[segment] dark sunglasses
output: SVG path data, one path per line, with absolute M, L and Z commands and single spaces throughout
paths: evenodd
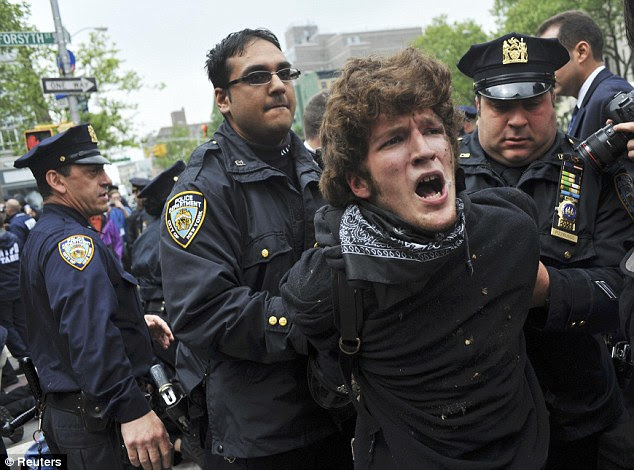
M 287 68 L 276 71 L 278 72 L 262 71 L 256 71 L 231 81 L 227 83 L 226 88 L 241 82 L 245 82 L 252 86 L 266 85 L 272 81 L 272 76 L 277 75 L 281 81 L 288 82 L 297 79 L 301 73 L 298 69 L 292 68 Z

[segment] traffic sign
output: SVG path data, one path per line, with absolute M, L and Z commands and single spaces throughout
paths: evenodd
M 0 46 L 18 46 L 41 45 L 50 45 L 56 43 L 55 33 L 50 32 L 0 32 Z
M 67 55 L 68 55 L 71 72 L 75 72 L 76 60 L 75 55 L 69 50 L 67 50 Z M 60 71 L 60 73 L 63 73 L 63 67 L 62 58 L 60 54 L 58 54 L 57 57 L 57 64 L 58 68 Z
M 77 94 L 97 91 L 96 77 L 60 77 L 58 78 L 42 78 L 43 89 L 44 93 L 62 93 Z

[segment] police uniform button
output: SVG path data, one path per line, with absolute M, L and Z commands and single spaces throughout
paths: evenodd
M 476 254 L 472 254 L 471 258 L 473 259 L 471 260 L 475 260 L 477 259 L 477 255 Z
M 579 326 L 584 326 L 585 324 L 585 320 L 582 320 L 579 322 Z
M 66 157 L 64 156 L 60 156 L 59 160 L 60 162 L 64 162 L 66 159 Z
M 269 251 L 267 249 L 263 249 L 261 252 L 261 254 L 263 258 L 267 258 L 269 255 Z
M 277 317 L 273 316 L 270 316 L 268 320 L 268 323 L 272 326 L 276 325 L 278 321 Z
M 472 343 L 472 339 L 466 339 L 465 341 L 465 345 L 470 346 Z
M 572 258 L 572 252 L 568 251 L 565 251 L 564 254 L 564 258 L 568 260 Z
M 279 325 L 283 327 L 287 325 L 287 319 L 284 317 L 280 317 L 279 321 Z
M 571 327 L 576 327 L 577 323 L 576 322 L 572 322 L 571 325 Z
M 100 413 L 101 410 L 99 406 L 96 406 L 94 409 L 94 410 L 96 413 Z
M 223 453 L 224 450 L 223 446 L 219 444 L 217 447 L 217 452 L 219 453 Z

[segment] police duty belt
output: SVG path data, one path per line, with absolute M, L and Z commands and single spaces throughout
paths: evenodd
M 581 158 L 575 155 L 565 154 L 558 154 L 558 157 L 561 161 L 561 167 L 559 181 L 559 189 L 557 201 L 555 206 L 551 231 L 551 235 L 568 241 L 574 243 L 578 243 L 577 226 L 578 207 L 581 193 L 582 178 L 584 169 L 584 164 Z

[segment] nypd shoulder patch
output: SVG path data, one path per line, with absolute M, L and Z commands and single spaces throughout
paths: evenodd
M 71 266 L 81 271 L 89 264 L 93 257 L 94 251 L 94 245 L 93 241 L 89 236 L 79 234 L 70 236 L 58 243 L 58 250 L 63 260 Z
M 206 201 L 201 192 L 193 191 L 185 191 L 177 194 L 168 201 L 165 213 L 165 221 L 168 232 L 174 241 L 185 249 L 191 243 L 201 226 L 204 220 L 206 212 Z
M 622 204 L 632 219 L 634 220 L 634 191 L 632 177 L 625 171 L 617 173 L 614 177 L 614 184 L 619 198 Z

